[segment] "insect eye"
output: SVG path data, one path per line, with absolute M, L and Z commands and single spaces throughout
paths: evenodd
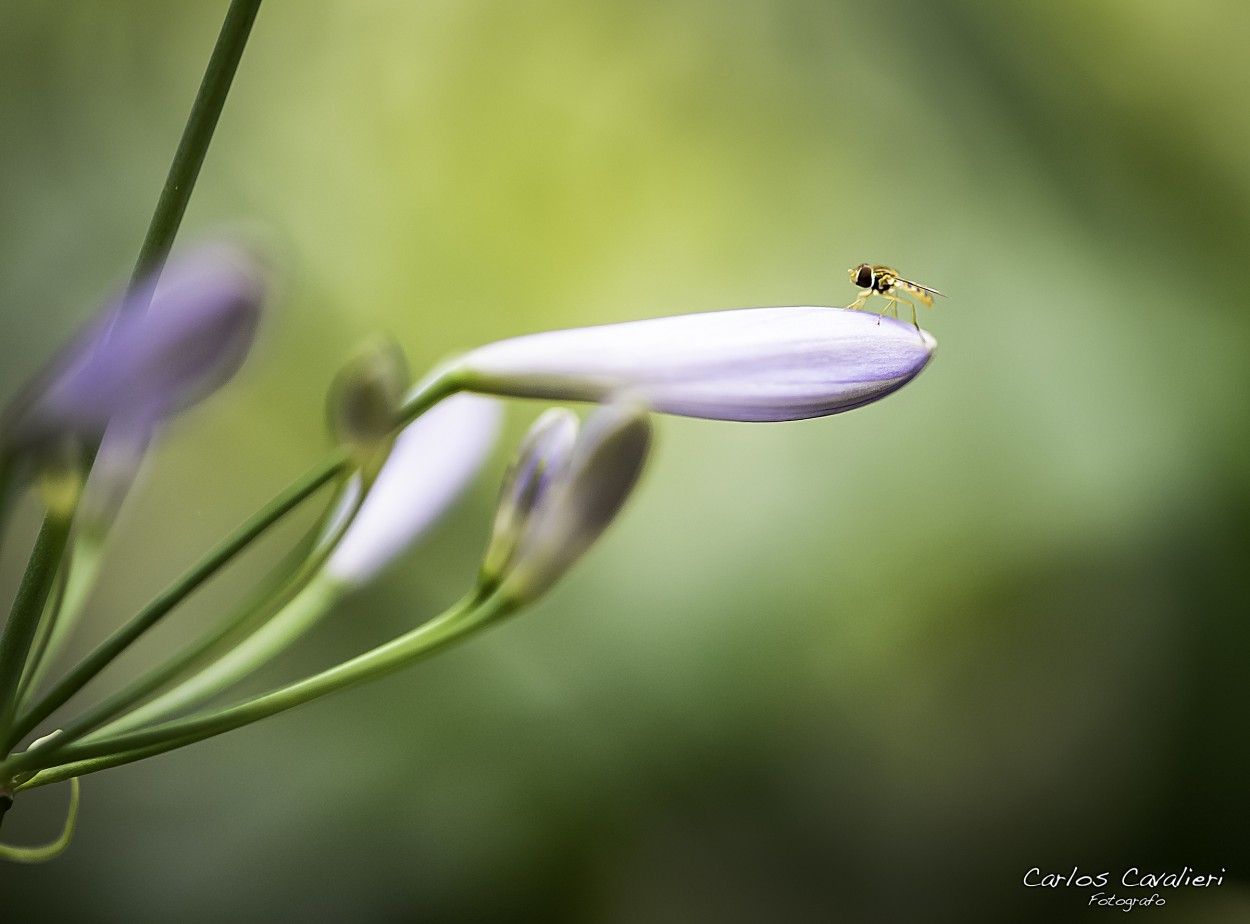
M 856 275 L 854 281 L 855 285 L 864 288 L 870 288 L 872 284 L 873 273 L 870 265 L 866 264 L 861 264 L 857 269 Z

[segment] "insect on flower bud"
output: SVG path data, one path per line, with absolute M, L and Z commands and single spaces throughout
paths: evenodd
M 484 594 L 495 588 L 515 556 L 518 544 L 529 519 L 536 507 L 542 503 L 550 488 L 559 482 L 569 467 L 579 428 L 578 418 L 568 409 L 552 408 L 543 413 L 531 427 L 503 479 L 491 536 L 483 559 L 478 585 Z
M 651 443 L 651 428 L 646 411 L 636 405 L 609 404 L 597 410 L 588 419 L 576 443 L 568 469 L 538 500 L 519 540 L 512 562 L 499 587 L 499 593 L 516 605 L 528 603 L 548 590 L 600 536 L 622 507 L 641 471 Z
M 765 307 L 710 312 L 532 334 L 484 345 L 461 357 L 457 369 L 462 388 L 487 393 L 562 401 L 602 401 L 624 391 L 635 395 L 654 411 L 685 416 L 737 421 L 786 421 L 822 416 L 856 408 L 886 396 L 913 379 L 929 361 L 937 344 L 930 335 L 906 324 L 853 311 L 822 307 Z
M 397 412 L 410 381 L 406 361 L 400 347 L 392 340 L 379 338 L 370 342 L 352 356 L 336 376 L 329 392 L 327 408 L 330 428 L 336 439 L 352 447 L 355 452 L 368 459 L 389 444 L 396 422 Z

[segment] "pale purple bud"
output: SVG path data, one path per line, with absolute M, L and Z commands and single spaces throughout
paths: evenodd
M 635 395 L 653 410 L 685 416 L 738 421 L 782 421 L 828 415 L 861 406 L 893 392 L 916 376 L 930 359 L 937 344 L 930 335 L 904 323 L 865 312 L 823 307 L 773 307 L 729 310 L 538 333 L 488 344 L 464 355 L 457 365 L 459 381 L 466 389 L 508 396 L 578 401 L 603 401 L 622 391 Z
M 14 403 L 5 415 L 3 439 L 13 446 L 32 445 L 66 434 L 98 438 L 114 418 L 149 426 L 207 396 L 238 371 L 254 339 L 266 290 L 266 272 L 251 254 L 228 244 L 204 245 L 166 264 L 157 283 L 147 282 L 129 294 L 71 344 Z
M 364 583 L 409 546 L 427 528 L 450 506 L 472 479 L 487 458 L 497 436 L 502 411 L 498 401 L 473 395 L 455 395 L 440 402 L 400 432 L 357 514 L 325 566 L 327 575 L 337 582 L 353 585 Z
M 479 586 L 486 590 L 494 587 L 510 565 L 523 532 L 534 509 L 541 504 L 551 488 L 562 479 L 570 464 L 579 428 L 578 418 L 572 412 L 562 408 L 552 408 L 543 413 L 531 427 L 503 479 L 491 536 L 483 559 L 479 580 Z
M 527 603 L 544 593 L 576 562 L 611 523 L 636 484 L 650 447 L 651 428 L 646 411 L 637 405 L 609 404 L 595 411 L 587 420 L 576 443 L 569 468 L 540 498 L 531 512 L 498 592 L 515 606 Z

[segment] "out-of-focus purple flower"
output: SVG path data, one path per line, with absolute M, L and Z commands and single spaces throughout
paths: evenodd
M 502 410 L 498 401 L 475 395 L 455 395 L 434 406 L 402 431 L 367 494 L 361 508 L 327 562 L 326 573 L 332 580 L 349 585 L 363 584 L 399 554 L 444 512 L 471 480 L 489 454 L 498 432 Z
M 113 420 L 122 420 L 131 431 L 148 429 L 168 416 L 206 397 L 238 371 L 254 339 L 267 286 L 267 274 L 252 254 L 232 245 L 221 243 L 202 246 L 167 263 L 157 283 L 148 282 L 129 294 L 84 332 L 44 370 L 5 413 L 1 440 L 15 448 L 75 435 L 98 438 Z
M 536 497 L 521 530 L 497 591 L 514 606 L 524 605 L 547 591 L 586 551 L 614 519 L 638 480 L 651 444 L 651 427 L 645 409 L 633 403 L 616 403 L 599 408 L 585 421 L 566 469 Z
M 782 421 L 822 416 L 848 410 L 884 397 L 914 378 L 930 360 L 937 343 L 930 335 L 901 322 L 858 311 L 820 307 L 772 307 L 719 311 L 540 333 L 492 343 L 469 352 L 455 365 L 459 382 L 469 390 L 520 397 L 599 402 L 623 391 L 634 395 L 655 411 L 687 416 L 738 421 Z
M 482 562 L 478 585 L 484 590 L 493 589 L 511 564 L 522 536 L 532 513 L 543 501 L 549 490 L 563 478 L 571 462 L 579 428 L 577 417 L 568 409 L 552 408 L 543 413 L 530 428 L 503 480 L 490 540 Z

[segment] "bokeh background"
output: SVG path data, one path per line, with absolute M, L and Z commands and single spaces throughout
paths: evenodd
M 1219 888 L 1168 890 L 1155 918 L 1200 922 L 1250 921 L 1247 562 L 1250 551 L 1250 317 L 1245 292 L 1250 224 L 1249 5 L 1225 2 L 912 0 L 268 2 L 262 9 L 183 229 L 184 242 L 224 228 L 265 239 L 284 268 L 283 294 L 243 375 L 169 430 L 119 531 L 78 652 L 90 646 L 323 453 L 325 387 L 351 346 L 379 329 L 396 336 L 416 371 L 473 344 L 541 329 L 742 306 L 849 302 L 846 266 L 883 261 L 950 296 L 923 319 L 942 345 L 929 370 L 888 401 L 835 418 L 769 426 L 663 419 L 645 482 L 609 535 L 548 598 L 522 616 L 401 675 L 159 759 L 87 778 L 78 837 L 66 856 L 44 867 L 0 867 L 0 918 L 115 922 L 236 921 L 935 922 L 1105 920 L 1086 888 L 1025 888 L 1025 872 L 1111 872 L 1113 892 L 1124 869 L 1227 871 Z M 6 396 L 127 278 L 226 2 L 4 3 L 0 4 L 0 387 Z M 248 689 L 260 689 L 351 655 L 438 611 L 472 581 L 508 446 L 503 445 L 471 492 L 424 542 Z M 89 692 L 98 696 L 196 631 L 257 579 L 312 512 L 228 572 Z M 5 839 L 35 842 L 56 832 L 66 794 L 55 786 L 23 797 L 5 821 Z M 4 594 L 10 595 L 37 517 L 28 507 L 3 551 Z M 521 402 L 509 409 L 509 445 L 541 408 Z

